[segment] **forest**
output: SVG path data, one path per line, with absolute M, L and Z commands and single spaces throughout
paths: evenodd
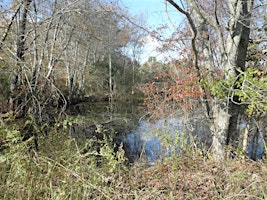
M 166 24 L 151 28 L 143 15 L 134 15 L 120 0 L 0 0 L 0 184 L 0 199 L 267 199 L 267 166 L 266 162 L 267 120 L 267 2 L 263 0 L 167 0 L 161 1 L 166 18 Z M 160 57 L 145 54 L 149 41 L 154 41 L 157 45 L 154 50 Z M 179 16 L 181 20 L 176 24 L 174 15 Z

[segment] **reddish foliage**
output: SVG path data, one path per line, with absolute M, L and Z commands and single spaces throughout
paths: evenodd
M 192 69 L 193 67 L 190 62 L 186 61 L 172 61 L 174 62 L 165 65 L 163 69 L 159 69 L 155 72 L 153 81 L 146 84 L 139 88 L 145 93 L 146 97 L 144 103 L 147 107 L 149 112 L 155 117 L 157 117 L 171 114 L 176 109 L 180 108 L 186 111 L 192 110 L 198 103 L 198 100 L 203 96 L 203 92 L 199 85 L 198 77 L 197 76 Z

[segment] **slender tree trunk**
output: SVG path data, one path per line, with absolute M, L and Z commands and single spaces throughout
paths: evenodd
M 25 55 L 25 48 L 26 32 L 27 16 L 31 2 L 33 0 L 24 0 L 22 6 L 22 13 L 21 18 L 19 22 L 18 32 L 17 41 L 17 45 L 16 43 L 17 49 L 16 53 L 17 59 L 17 69 L 14 70 L 11 79 L 10 86 L 11 96 L 9 100 L 10 110 L 12 111 L 16 111 L 18 105 L 14 105 L 19 103 L 15 103 L 16 94 L 14 93 L 20 84 L 20 80 L 22 75 L 22 67 L 23 63 L 25 60 L 24 53 Z
M 110 101 L 112 101 L 113 97 L 112 81 L 112 64 L 111 53 L 109 49 L 109 89 L 110 97 Z
M 37 88 L 39 75 L 40 69 L 40 65 L 38 65 L 38 55 L 37 38 L 38 38 L 37 27 L 38 22 L 37 15 L 38 15 L 35 1 L 33 1 L 34 14 L 33 31 L 33 47 L 34 51 L 33 60 L 32 72 L 31 79 L 31 90 L 34 95 Z
M 51 78 L 51 76 L 53 73 L 55 61 L 56 61 L 54 55 L 55 48 L 57 40 L 57 39 L 59 32 L 60 21 L 58 21 L 55 27 L 55 28 L 53 36 L 53 40 L 52 45 L 50 49 L 50 51 L 49 60 L 47 65 L 48 71 L 46 77 L 47 80 Z
M 89 50 L 89 49 L 88 47 L 86 54 L 86 56 L 83 63 L 80 76 L 79 82 L 78 86 L 79 84 L 79 92 L 81 93 L 82 97 L 85 95 L 85 78 L 86 68 L 88 64 Z
M 0 41 L 0 50 L 2 50 L 2 46 L 6 39 L 11 28 L 15 18 L 16 18 L 21 8 L 21 5 L 19 5 L 13 14 L 9 23 L 6 27 Z
M 249 136 L 249 134 L 251 126 L 250 122 L 247 122 L 246 126 L 244 130 L 242 144 L 242 149 L 243 153 L 246 153 L 248 148 Z

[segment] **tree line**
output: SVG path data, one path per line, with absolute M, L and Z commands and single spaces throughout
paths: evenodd
M 58 108 L 64 110 L 67 104 L 89 95 L 106 95 L 112 98 L 119 94 L 132 89 L 136 70 L 134 66 L 138 66 L 138 59 L 135 52 L 141 51 L 143 44 L 141 37 L 145 33 L 136 24 L 141 25 L 142 21 L 130 16 L 127 10 L 116 1 L 76 0 L 72 1 L 58 0 L 53 1 L 26 0 L 4 1 L 0 11 L 1 29 L 0 51 L 1 61 L 1 75 L 2 85 L 1 90 L 2 110 L 10 111 L 17 116 L 28 114 L 32 114 L 41 121 L 48 113 L 51 108 Z

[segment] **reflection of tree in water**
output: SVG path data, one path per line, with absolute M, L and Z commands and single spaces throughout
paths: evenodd
M 110 102 L 101 103 L 91 103 L 79 104 L 77 105 L 83 116 L 81 120 L 82 124 L 73 124 L 70 132 L 72 136 L 82 141 L 89 139 L 95 135 L 99 136 L 98 132 L 103 132 L 109 133 L 114 132 L 113 139 L 113 143 L 118 147 L 123 141 L 123 148 L 129 163 L 133 163 L 135 161 L 154 161 L 160 158 L 167 157 L 175 153 L 184 153 L 180 150 L 181 145 L 185 145 L 192 146 L 189 148 L 202 148 L 203 153 L 210 148 L 212 141 L 206 118 L 201 116 L 201 112 L 195 112 L 194 117 L 187 120 L 181 117 L 173 118 L 167 118 L 155 120 L 150 122 L 145 120 L 139 121 L 140 117 L 140 114 L 135 105 L 116 104 L 111 107 L 114 109 L 110 109 Z M 248 151 L 247 149 L 248 156 L 255 160 L 263 156 L 264 141 L 263 139 L 263 122 L 260 127 L 262 135 L 255 128 L 254 131 L 249 130 L 248 147 Z M 245 127 L 246 121 L 240 121 L 240 135 Z M 237 148 L 242 146 L 242 140 L 238 141 Z
M 263 132 L 261 132 L 259 128 L 256 128 L 254 132 L 253 130 L 254 133 L 251 134 L 252 136 L 249 142 L 248 149 L 248 155 L 249 155 L 251 159 L 255 160 L 262 159 L 265 153 L 264 154 L 264 149 L 266 148 L 264 139 Z

